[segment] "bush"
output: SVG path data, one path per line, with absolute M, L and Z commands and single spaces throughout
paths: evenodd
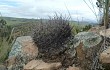
M 87 31 L 93 26 L 89 24 L 90 25 L 86 25 L 83 29 L 83 31 Z
M 36 43 L 38 47 L 39 53 L 40 53 L 44 54 L 41 56 L 45 57 L 44 56 L 48 58 L 50 58 L 55 55 L 57 55 L 61 53 L 65 50 L 66 47 L 64 45 L 68 39 L 71 35 L 71 29 L 73 29 L 69 26 L 69 22 L 68 19 L 61 16 L 60 17 L 56 16 L 53 16 L 55 17 L 48 19 L 50 20 L 45 21 L 41 21 L 41 23 L 37 24 L 33 34 L 33 39 L 35 43 Z

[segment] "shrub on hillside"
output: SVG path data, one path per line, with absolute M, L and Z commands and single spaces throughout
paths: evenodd
M 66 47 L 64 47 L 64 45 L 68 39 L 71 35 L 71 29 L 72 29 L 69 24 L 69 20 L 68 19 L 61 16 L 60 17 L 56 15 L 57 16 L 53 16 L 55 17 L 48 19 L 50 20 L 44 21 L 40 21 L 42 22 L 37 24 L 33 34 L 33 39 L 35 43 L 36 43 L 38 47 L 39 53 L 40 53 L 44 54 L 42 55 L 48 58 L 52 58 L 53 55 L 58 55 L 63 52 L 64 52 L 64 51 Z
M 87 31 L 93 26 L 89 24 L 90 25 L 86 25 L 83 29 L 83 31 Z

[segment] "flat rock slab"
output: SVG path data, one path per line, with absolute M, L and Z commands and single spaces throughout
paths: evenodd
M 54 63 L 46 63 L 41 60 L 33 60 L 31 61 L 24 66 L 24 70 L 52 70 L 57 69 L 61 67 L 61 63 L 60 62 Z

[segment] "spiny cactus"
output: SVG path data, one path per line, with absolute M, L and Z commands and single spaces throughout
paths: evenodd
M 65 18 L 61 16 L 60 17 L 56 15 L 57 16 L 53 16 L 55 17 L 49 19 L 49 20 L 43 22 L 42 20 L 41 23 L 39 23 L 37 24 L 33 34 L 33 39 L 35 43 L 36 43 L 38 47 L 39 53 L 43 54 L 43 57 L 46 57 L 50 59 L 56 59 L 51 57 L 57 55 L 58 55 L 63 52 L 64 52 L 64 51 L 66 47 L 64 47 L 65 42 L 66 42 L 71 35 L 71 29 L 72 29 L 69 25 L 69 23 L 68 18 Z

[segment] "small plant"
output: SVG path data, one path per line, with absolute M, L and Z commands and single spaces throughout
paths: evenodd
M 0 63 L 4 62 L 8 57 L 8 53 L 10 52 L 11 46 L 10 48 L 12 41 L 9 42 L 8 39 L 9 41 L 8 37 L 9 38 L 12 28 L 11 26 L 7 25 L 7 21 L 6 20 L 2 18 L 1 20 L 0 18 Z

